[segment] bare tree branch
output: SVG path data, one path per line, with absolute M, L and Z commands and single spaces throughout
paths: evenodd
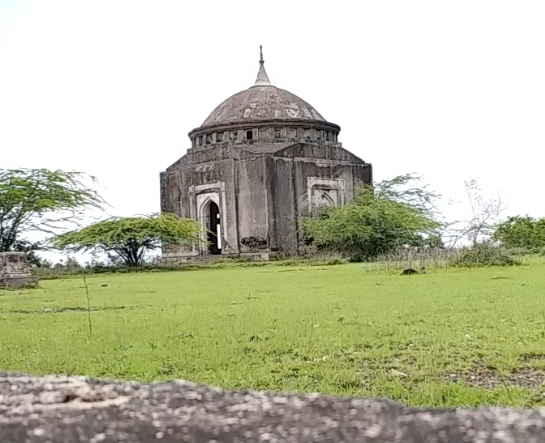
M 460 240 L 466 239 L 473 245 L 485 240 L 490 239 L 502 215 L 507 207 L 500 196 L 486 200 L 482 197 L 480 188 L 477 179 L 474 178 L 464 182 L 465 191 L 470 208 L 471 214 L 469 219 L 455 221 L 445 226 L 444 238 L 448 240 L 449 248 L 454 248 Z

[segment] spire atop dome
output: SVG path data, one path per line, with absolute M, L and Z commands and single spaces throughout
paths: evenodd
M 256 86 L 271 85 L 270 81 L 264 67 L 264 61 L 263 56 L 262 47 L 260 44 L 260 59 L 259 61 L 260 65 L 255 84 L 254 86 Z

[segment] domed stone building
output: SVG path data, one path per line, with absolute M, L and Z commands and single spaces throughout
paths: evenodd
M 255 85 L 230 97 L 214 109 L 201 126 L 189 132 L 191 147 L 185 155 L 161 173 L 161 210 L 197 220 L 211 233 L 203 234 L 203 241 L 188 247 L 163 249 L 163 261 L 177 262 L 210 258 L 215 255 L 224 256 L 256 256 L 266 260 L 272 255 L 295 255 L 305 251 L 305 244 L 299 220 L 301 216 L 311 215 L 314 208 L 326 205 L 342 205 L 351 201 L 358 186 L 372 181 L 372 166 L 343 148 L 338 139 L 340 127 L 328 121 L 308 103 L 295 95 L 271 84 L 265 69 L 262 53 Z

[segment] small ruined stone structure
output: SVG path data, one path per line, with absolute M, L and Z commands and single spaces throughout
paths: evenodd
M 27 285 L 35 284 L 38 280 L 31 273 L 27 263 L 25 254 L 21 252 L 2 252 L 0 255 L 0 287 L 17 288 Z
M 209 234 L 203 234 L 202 241 L 189 247 L 165 248 L 162 259 L 168 262 L 184 261 L 216 255 L 227 256 L 257 256 L 265 260 L 274 254 L 295 255 L 304 251 L 305 246 L 299 218 L 311 214 L 315 207 L 342 205 L 352 201 L 356 187 L 372 181 L 372 167 L 342 147 L 338 139 L 340 127 L 327 121 L 317 110 L 296 95 L 272 85 L 265 70 L 262 52 L 258 74 L 253 86 L 230 97 L 213 110 L 201 126 L 189 132 L 191 147 L 185 155 L 161 173 L 161 210 L 199 221 Z
M 126 383 L 77 377 L 46 376 L 40 377 L 18 374 L 0 373 L 0 443 L 44 443 L 48 442 L 93 443 L 211 443 L 257 442 L 301 443 L 543 443 L 545 439 L 545 411 L 537 409 L 482 408 L 478 409 L 438 409 L 410 408 L 387 400 L 316 395 L 302 395 L 256 392 L 231 392 L 178 380 L 151 384 Z

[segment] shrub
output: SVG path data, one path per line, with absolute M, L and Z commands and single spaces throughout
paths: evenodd
M 341 254 L 353 262 L 364 261 L 387 253 L 404 244 L 429 244 L 428 241 L 439 242 L 440 238 L 437 231 L 442 226 L 436 219 L 437 214 L 433 202 L 439 196 L 423 188 L 411 187 L 412 183 L 420 179 L 410 174 L 381 182 L 373 186 L 365 185 L 357 190 L 353 201 L 346 205 L 329 207 L 315 215 L 301 218 L 306 242 L 321 252 Z
M 507 248 L 506 251 L 509 255 L 514 256 L 523 256 L 531 254 L 540 254 L 542 250 L 542 248 L 532 248 L 516 247 L 514 248 Z
M 518 259 L 513 258 L 504 248 L 496 246 L 487 242 L 482 242 L 470 247 L 462 249 L 458 255 L 451 259 L 450 266 L 465 267 L 503 266 L 509 266 L 520 265 L 523 263 Z
M 523 248 L 533 253 L 537 249 L 545 247 L 545 218 L 537 219 L 527 216 L 515 216 L 509 218 L 497 226 L 493 235 L 493 239 L 500 242 L 503 246 L 511 248 Z

